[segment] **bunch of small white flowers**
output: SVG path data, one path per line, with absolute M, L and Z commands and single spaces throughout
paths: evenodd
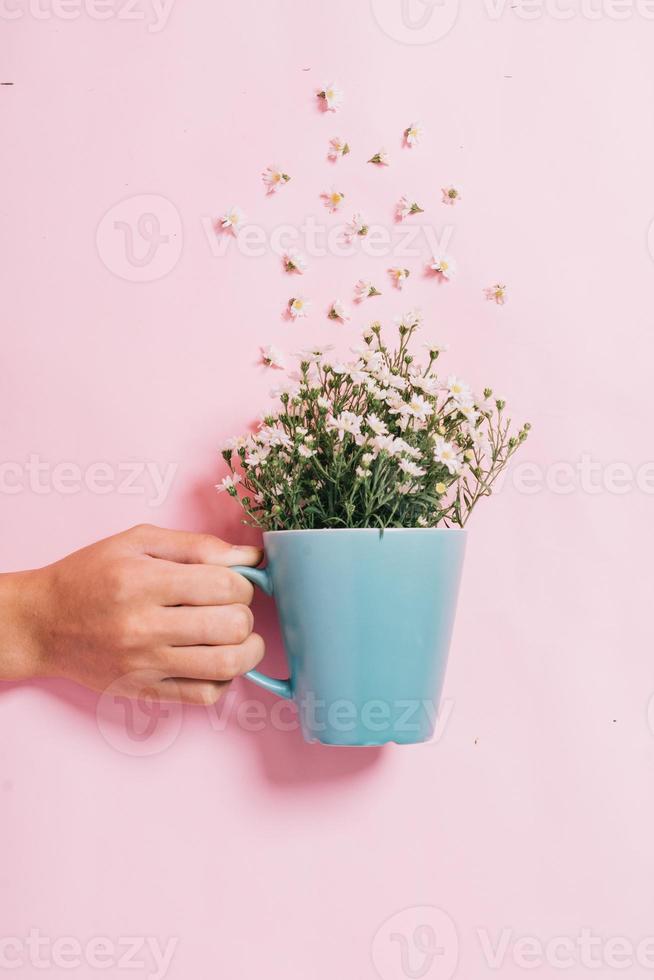
M 521 443 L 528 437 L 529 424 L 515 430 L 505 411 L 505 403 L 488 388 L 477 398 L 468 384 L 452 374 L 440 375 L 436 364 L 444 348 L 435 343 L 425 343 L 426 357 L 419 363 L 410 349 L 423 317 L 415 310 L 396 319 L 397 342 L 393 350 L 386 344 L 378 321 L 366 328 L 349 361 L 334 361 L 328 348 L 312 348 L 298 353 L 298 365 L 276 391 L 277 406 L 266 414 L 255 432 L 228 441 L 221 452 L 231 471 L 217 486 L 239 500 L 250 524 L 269 530 L 353 527 L 411 527 L 464 526 L 478 500 L 491 493 L 493 484 Z

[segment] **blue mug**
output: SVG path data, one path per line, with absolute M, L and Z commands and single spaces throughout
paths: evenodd
M 371 746 L 394 742 L 403 744 L 427 741 L 433 734 L 444 677 L 467 535 L 463 529 L 337 529 L 264 532 L 263 538 L 267 564 L 263 569 L 238 566 L 234 569 L 275 599 L 290 672 L 288 679 L 276 679 L 254 670 L 245 675 L 260 686 L 296 703 L 304 739 L 332 745 Z

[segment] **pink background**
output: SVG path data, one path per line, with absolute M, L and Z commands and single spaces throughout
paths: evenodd
M 50 463 L 146 462 L 179 467 L 166 501 L 153 507 L 147 492 L 2 492 L 0 530 L 4 570 L 37 566 L 141 520 L 246 539 L 237 510 L 211 489 L 223 471 L 215 449 L 265 407 L 273 378 L 255 362 L 262 342 L 293 350 L 315 340 L 355 342 L 356 326 L 420 305 L 426 313 L 425 336 L 451 345 L 444 365 L 478 385 L 490 382 L 535 429 L 519 460 L 547 468 L 588 455 L 604 469 L 617 461 L 634 469 L 651 458 L 652 262 L 646 239 L 654 210 L 653 23 L 635 8 L 625 20 L 603 15 L 524 19 L 513 6 L 465 5 L 449 33 L 419 45 L 420 30 L 383 32 L 373 14 L 399 19 L 400 3 L 180 2 L 161 31 L 149 31 L 152 9 L 141 4 L 141 20 L 108 19 L 23 16 L 2 24 L 0 105 L 3 155 L 1 459 L 23 465 L 31 453 Z M 458 977 L 524 976 L 511 951 L 517 938 L 595 935 L 637 941 L 654 933 L 651 846 L 654 747 L 647 707 L 654 686 L 649 631 L 652 584 L 651 495 L 638 488 L 523 492 L 509 479 L 501 493 L 481 506 L 474 521 L 444 697 L 447 713 L 439 741 L 422 747 L 342 751 L 303 744 L 297 731 L 249 731 L 234 717 L 239 701 L 256 697 L 269 715 L 275 700 L 239 681 L 228 721 L 201 709 L 170 713 L 150 742 L 135 742 L 97 696 L 64 682 L 0 686 L 0 937 L 123 937 L 178 939 L 169 978 L 373 978 L 373 952 L 384 980 L 407 976 L 385 921 L 395 914 L 419 965 L 415 931 L 432 905 L 451 916 L 457 935 L 426 977 L 450 977 L 459 952 Z M 213 255 L 203 226 L 235 203 L 267 231 L 311 214 L 331 226 L 317 194 L 341 184 L 351 206 L 392 229 L 392 206 L 404 191 L 424 205 L 426 222 L 454 227 L 449 250 L 461 267 L 456 283 L 440 285 L 420 272 L 429 254 L 406 261 L 414 273 L 403 294 L 391 290 L 385 273 L 392 259 L 314 259 L 303 281 L 283 276 L 277 256 Z M 181 234 L 159 200 L 167 275 L 144 283 L 121 251 L 124 238 L 101 218 L 124 199 L 137 217 L 145 195 L 160 195 L 181 217 Z M 339 329 L 325 320 L 324 307 L 337 296 L 348 304 L 358 276 L 374 277 L 384 292 Z M 312 92 L 333 77 L 344 87 L 347 101 L 336 117 L 317 112 Z M 512 933 L 503 967 L 492 971 L 476 931 Z M 294 180 L 273 199 L 264 198 L 259 171 L 275 161 L 291 172 Z M 285 323 L 279 312 L 299 287 L 315 304 L 302 326 Z M 414 118 L 424 121 L 427 136 L 415 152 L 400 149 L 400 133 Z M 335 166 L 325 161 L 328 139 L 347 136 L 354 152 Z M 507 283 L 511 301 L 502 309 L 484 301 L 482 289 L 498 279 Z M 464 200 L 451 211 L 440 204 L 441 186 L 459 184 Z M 594 972 L 577 961 L 569 976 L 614 976 L 607 960 Z M 364 161 L 385 145 L 392 167 L 377 172 Z M 274 638 L 271 608 L 257 601 L 260 629 Z M 271 638 L 268 668 L 284 671 L 279 644 Z M 623 974 L 637 978 L 650 972 L 635 961 Z M 28 962 L 14 976 L 44 976 Z M 559 974 L 551 962 L 535 974 Z M 95 976 L 87 963 L 75 975 Z

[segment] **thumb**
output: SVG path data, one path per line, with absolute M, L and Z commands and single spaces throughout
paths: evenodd
M 152 557 L 181 563 L 222 565 L 223 566 L 241 565 L 256 566 L 262 560 L 263 552 L 259 547 L 244 545 L 233 545 L 213 535 L 160 528 L 150 525 L 140 525 L 126 533 L 133 537 L 140 553 Z

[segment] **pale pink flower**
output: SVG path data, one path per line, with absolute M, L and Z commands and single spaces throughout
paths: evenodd
M 503 305 L 507 302 L 508 298 L 506 294 L 506 287 L 504 284 L 496 283 L 493 286 L 489 287 L 484 290 L 485 294 L 487 300 L 492 301 L 499 305 Z
M 329 159 L 335 161 L 351 152 L 349 145 L 342 137 L 333 137 L 330 141 L 330 147 L 328 153 Z
M 326 111 L 335 111 L 341 107 L 343 101 L 344 93 L 336 84 L 332 82 L 327 85 L 316 93 L 322 108 Z
M 360 212 L 356 212 L 346 226 L 345 231 L 346 238 L 351 241 L 354 238 L 358 236 L 364 236 L 368 234 L 369 227 Z
M 389 166 L 389 160 L 388 155 L 386 150 L 382 148 L 382 149 L 373 155 L 367 162 L 380 166 Z
M 419 144 L 424 134 L 424 129 L 421 122 L 413 122 L 404 130 L 404 139 L 406 146 L 411 148 Z
M 268 194 L 274 194 L 281 186 L 291 180 L 290 176 L 274 165 L 266 168 L 261 175 Z
M 349 320 L 350 316 L 343 304 L 337 299 L 331 306 L 328 315 L 330 319 L 339 321 L 343 323 Z
M 442 188 L 442 201 L 445 205 L 452 206 L 456 203 L 461 200 L 461 195 L 458 189 L 451 185 L 446 187 Z
M 329 192 L 325 192 L 320 195 L 326 208 L 332 213 L 339 210 L 343 202 L 345 195 L 341 192 L 333 188 Z
M 288 311 L 292 319 L 300 319 L 306 317 L 310 308 L 311 303 L 303 297 L 294 297 L 289 300 L 288 305 Z
M 226 492 L 233 496 L 236 496 L 236 486 L 242 482 L 242 478 L 237 474 L 233 474 L 224 477 L 215 487 L 218 492 Z
M 356 284 L 354 288 L 355 300 L 357 302 L 361 302 L 370 297 L 381 295 L 381 294 L 371 282 L 366 280 L 361 279 Z
M 221 227 L 226 230 L 231 230 L 235 235 L 245 223 L 246 217 L 242 209 L 236 206 L 232 206 L 220 217 Z
M 284 354 L 272 345 L 271 345 L 261 347 L 261 359 L 263 364 L 268 367 L 279 369 L 285 368 Z
M 389 268 L 389 274 L 393 284 L 397 289 L 401 290 L 404 283 L 410 274 L 410 269 L 398 267 Z
M 429 269 L 435 273 L 443 280 L 451 280 L 455 277 L 457 270 L 456 262 L 450 257 L 446 255 L 438 255 L 433 257 L 429 265 Z
M 303 274 L 307 267 L 307 260 L 302 254 L 293 249 L 288 249 L 281 258 L 285 272 Z
M 396 206 L 396 218 L 400 221 L 409 216 L 418 213 L 423 213 L 423 209 L 415 202 L 411 202 L 406 196 L 402 196 Z

